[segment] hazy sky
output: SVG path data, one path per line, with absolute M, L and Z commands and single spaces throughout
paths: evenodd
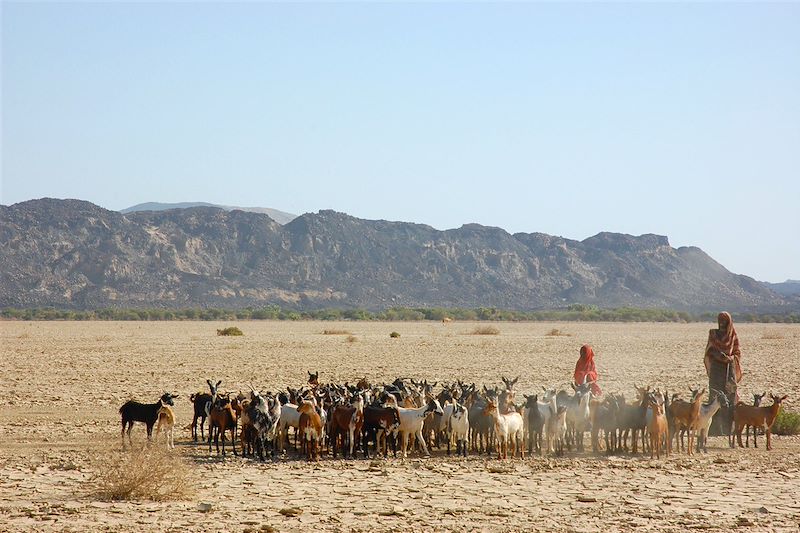
M 114 3 L 54 4 L 2 2 L 2 205 L 40 197 L 79 198 L 116 210 L 147 201 L 203 201 L 235 205 L 271 207 L 296 214 L 330 208 L 363 218 L 420 222 L 443 230 L 472 222 L 501 227 L 511 232 L 543 232 L 580 240 L 602 231 L 667 234 L 673 246 L 699 246 L 730 270 L 772 282 L 800 276 L 800 4 L 455 4 L 258 4 Z

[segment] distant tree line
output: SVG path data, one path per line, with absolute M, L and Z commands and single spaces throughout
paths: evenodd
M 440 321 L 445 318 L 468 321 L 558 321 L 617 322 L 716 322 L 716 312 L 695 313 L 663 309 L 625 307 L 610 309 L 602 309 L 592 305 L 574 304 L 562 309 L 531 311 L 503 310 L 492 307 L 466 308 L 415 308 L 395 307 L 380 311 L 370 311 L 363 309 L 325 309 L 300 311 L 284 309 L 277 306 L 240 309 L 198 308 L 176 309 L 128 309 L 68 310 L 49 308 L 20 309 L 6 308 L 0 310 L 0 318 L 12 320 L 79 320 L 148 321 L 195 320 L 217 321 L 224 320 L 296 320 L 351 321 L 418 321 L 427 320 Z M 795 311 L 786 313 L 734 313 L 734 319 L 739 322 L 784 323 L 800 323 L 800 312 Z

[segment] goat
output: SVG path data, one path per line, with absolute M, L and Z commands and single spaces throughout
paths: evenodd
M 594 382 L 589 382 L 587 377 L 581 385 L 572 384 L 572 387 L 575 391 L 575 395 L 568 400 L 567 407 L 567 413 L 566 417 L 567 421 L 568 433 L 570 440 L 569 444 L 574 444 L 578 451 L 584 451 L 583 437 L 590 424 L 590 415 L 589 402 L 591 398 L 591 387 Z
M 665 454 L 669 457 L 671 442 L 664 405 L 665 401 L 662 395 L 654 393 L 648 394 L 648 404 L 647 427 L 650 439 L 650 457 L 652 460 L 654 453 L 659 460 L 660 458 L 662 443 L 666 442 Z
M 669 409 L 674 426 L 669 428 L 671 432 L 670 439 L 674 436 L 676 437 L 676 447 L 678 430 L 682 430 L 680 439 L 681 451 L 683 450 L 683 443 L 682 434 L 683 430 L 688 430 L 688 437 L 687 454 L 693 455 L 693 442 L 698 428 L 698 424 L 700 409 L 702 398 L 705 392 L 705 388 L 699 391 L 696 389 L 690 389 L 692 393 L 692 400 L 689 402 L 677 399 L 670 404 Z
M 331 415 L 331 422 L 330 437 L 333 450 L 333 455 L 336 459 L 339 436 L 346 437 L 346 447 L 343 453 L 346 457 L 349 449 L 349 456 L 353 458 L 354 448 L 358 446 L 358 438 L 361 434 L 364 421 L 364 402 L 362 394 L 357 394 L 349 406 L 340 405 L 335 407 Z
M 473 452 L 484 453 L 482 452 L 491 453 L 494 426 L 492 417 L 483 413 L 487 404 L 485 399 L 478 396 L 478 391 L 473 391 L 471 401 L 471 403 L 468 408 L 468 418 L 470 426 L 472 447 Z
M 165 392 L 156 403 L 149 404 L 145 404 L 132 400 L 128 401 L 119 408 L 119 412 L 121 416 L 122 430 L 121 434 L 124 447 L 125 443 L 126 424 L 127 426 L 127 433 L 130 443 L 131 439 L 131 432 L 134 422 L 142 422 L 146 424 L 148 441 L 152 438 L 152 434 L 153 428 L 158 419 L 158 412 L 161 407 L 166 406 L 174 406 L 174 400 L 179 395 L 173 395 Z
M 526 401 L 523 413 L 524 431 L 527 442 L 527 448 L 529 455 L 535 451 L 542 452 L 542 441 L 545 418 L 539 407 L 538 395 L 524 395 Z
M 174 438 L 173 431 L 175 424 L 175 416 L 173 411 L 169 406 L 165 405 L 158 409 L 157 415 L 156 440 L 157 441 L 163 426 L 165 432 L 167 449 L 174 448 Z
M 266 398 L 254 391 L 248 410 L 255 436 L 255 451 L 263 462 L 267 442 L 272 442 L 271 454 L 274 458 L 276 432 L 281 414 L 282 407 L 279 401 L 275 398 L 267 396 Z
M 422 434 L 422 429 L 425 417 L 430 413 L 441 416 L 443 413 L 442 407 L 435 398 L 431 398 L 425 406 L 417 408 L 412 408 L 396 407 L 400 420 L 400 425 L 398 430 L 401 436 L 401 448 L 403 458 L 407 457 L 407 448 L 410 435 L 415 435 L 422 448 L 425 456 L 431 456 Z
M 563 455 L 565 440 L 566 439 L 567 427 L 566 418 L 567 410 L 566 406 L 556 407 L 556 411 L 551 416 L 547 422 L 547 426 L 548 442 L 552 444 L 554 453 L 559 456 Z
M 624 397 L 613 394 L 609 394 L 601 401 L 593 398 L 590 402 L 591 436 L 593 453 L 598 453 L 600 449 L 599 435 L 599 431 L 603 430 L 605 434 L 605 445 L 607 454 L 613 454 L 617 449 L 617 431 L 619 427 L 619 418 L 621 407 L 625 405 Z
M 773 404 L 766 407 L 757 407 L 740 404 L 736 405 L 734 411 L 734 425 L 739 447 L 743 447 L 741 436 L 743 428 L 747 425 L 754 427 L 754 447 L 757 447 L 757 430 L 762 429 L 766 433 L 767 447 L 768 451 L 772 449 L 771 442 L 771 428 L 780 410 L 781 404 L 788 396 L 780 397 L 770 394 Z M 730 437 L 730 446 L 733 447 L 733 432 Z
M 200 425 L 201 440 L 205 440 L 203 427 L 204 427 L 208 414 L 206 409 L 206 405 L 211 403 L 213 398 L 211 394 L 200 392 L 190 394 L 190 400 L 193 404 L 194 413 L 193 420 L 190 426 L 193 440 L 197 443 L 197 433 L 198 419 L 200 419 Z
M 283 452 L 283 445 L 289 443 L 289 436 L 288 431 L 289 427 L 295 428 L 295 434 L 297 438 L 299 427 L 299 422 L 300 414 L 297 409 L 298 405 L 296 404 L 287 402 L 282 406 L 278 428 L 278 448 L 279 452 Z M 297 439 L 295 437 L 295 445 Z
M 371 438 L 375 443 L 375 453 L 379 454 L 382 448 L 384 457 L 388 456 L 387 445 L 388 436 L 399 430 L 400 424 L 400 419 L 397 409 L 393 407 L 364 406 L 364 422 L 362 427 L 363 441 L 363 451 L 365 459 L 369 457 L 369 442 Z M 393 442 L 393 450 L 395 457 L 397 452 L 396 439 Z M 381 448 L 381 438 L 383 445 Z
M 469 417 L 467 409 L 459 403 L 454 403 L 452 412 L 448 420 L 447 433 L 447 454 L 450 455 L 450 447 L 455 440 L 456 448 L 456 455 L 460 455 L 467 456 L 467 440 L 469 429 Z
M 553 452 L 557 441 L 558 425 L 554 420 L 559 414 L 559 408 L 557 404 L 557 395 L 555 389 L 547 389 L 543 387 L 544 392 L 542 400 L 537 403 L 537 407 L 542 415 L 545 435 L 546 448 L 548 452 Z M 566 431 L 566 425 L 563 430 Z M 563 412 L 566 412 L 564 408 Z
M 704 452 L 707 452 L 707 444 L 708 432 L 714 416 L 720 408 L 728 406 L 728 401 L 726 396 L 719 391 L 713 389 L 709 392 L 714 392 L 713 400 L 706 404 L 701 404 L 699 417 L 697 425 L 699 430 L 697 441 L 696 451 L 700 452 L 701 446 Z
M 236 439 L 237 415 L 231 403 L 229 396 L 223 396 L 219 395 L 210 410 L 209 415 L 209 435 L 208 442 L 210 454 L 212 449 L 212 438 L 216 445 L 217 453 L 220 454 L 219 443 L 219 437 L 222 436 L 222 455 L 225 456 L 225 432 L 230 430 L 231 434 L 232 447 L 234 455 L 238 455 L 236 449 Z
M 514 442 L 514 451 L 512 451 L 512 460 L 516 452 L 520 454 L 520 458 L 524 458 L 523 435 L 523 428 L 524 424 L 521 414 L 515 411 L 504 414 L 499 412 L 497 405 L 494 401 L 489 400 L 484 410 L 484 414 L 492 416 L 495 428 L 495 433 L 499 441 L 498 452 L 498 459 L 508 459 L 508 448 L 512 441 Z
M 753 394 L 753 406 L 759 407 L 761 402 L 763 398 L 767 393 L 765 392 L 761 394 Z M 749 448 L 749 441 L 751 425 L 747 425 L 745 429 L 746 435 L 745 446 Z M 755 436 L 756 429 L 754 427 L 753 431 L 755 439 Z
M 634 384 L 637 394 L 637 402 L 633 404 L 627 404 L 624 400 L 624 396 L 620 396 L 621 401 L 618 419 L 619 425 L 619 430 L 618 449 L 623 449 L 627 452 L 628 450 L 627 441 L 629 433 L 632 434 L 632 442 L 631 449 L 632 453 L 637 453 L 638 446 L 637 433 L 641 432 L 643 453 L 645 453 L 646 437 L 645 438 L 646 427 L 647 395 L 649 392 L 649 386 L 640 388 Z
M 304 448 L 305 448 L 308 461 L 314 460 L 319 461 L 319 447 L 320 441 L 323 435 L 323 428 L 322 421 L 314 405 L 311 401 L 303 401 L 295 408 L 299 415 L 298 426 Z

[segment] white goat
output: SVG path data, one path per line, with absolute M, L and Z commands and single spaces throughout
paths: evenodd
M 407 447 L 410 435 L 414 435 L 420 443 L 426 456 L 430 455 L 426 444 L 422 434 L 422 430 L 425 418 L 431 412 L 440 416 L 444 413 L 439 401 L 432 397 L 424 407 L 414 408 L 394 407 L 397 409 L 400 421 L 399 431 L 401 436 L 402 457 L 407 457 Z
M 544 393 L 541 401 L 538 401 L 537 406 L 543 421 L 544 435 L 546 443 L 546 448 L 548 452 L 553 452 L 553 446 L 556 439 L 557 427 L 551 420 L 557 415 L 558 411 L 556 396 L 557 394 L 555 389 L 547 389 L 543 387 Z M 564 431 L 566 431 L 566 420 L 564 420 Z
M 516 451 L 519 452 L 521 458 L 524 458 L 524 436 L 523 432 L 524 426 L 522 415 L 515 411 L 504 414 L 500 413 L 497 406 L 493 400 L 488 400 L 484 413 L 492 416 L 494 420 L 495 434 L 499 442 L 498 455 L 498 459 L 508 459 L 508 448 L 513 439 L 514 445 L 514 451 L 512 451 L 512 460 Z
M 278 425 L 278 448 L 279 452 L 283 452 L 284 441 L 288 442 L 288 431 L 289 427 L 293 427 L 295 432 L 299 431 L 299 422 L 300 414 L 297 410 L 297 404 L 287 403 L 282 406 L 280 413 L 280 417 Z
M 453 408 L 452 412 L 448 420 L 447 430 L 448 446 L 448 454 L 449 456 L 451 446 L 455 441 L 456 449 L 456 455 L 460 455 L 467 456 L 467 441 L 469 430 L 469 425 L 468 410 L 463 406 L 457 403 L 451 404 Z
M 557 455 L 562 455 L 567 431 L 566 414 L 567 410 L 565 406 L 558 408 L 553 404 L 554 412 L 546 422 L 548 446 L 548 451 L 554 451 Z M 551 403 L 555 404 L 555 397 Z M 553 450 L 549 447 L 553 445 Z

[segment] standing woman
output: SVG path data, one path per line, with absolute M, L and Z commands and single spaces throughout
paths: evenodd
M 600 387 L 597 385 L 598 375 L 594 360 L 594 355 L 592 347 L 586 344 L 581 347 L 579 360 L 577 361 L 574 374 L 574 381 L 576 385 L 581 385 L 586 380 L 591 383 L 592 392 L 596 397 L 602 394 Z
M 713 389 L 724 393 L 728 400 L 728 407 L 722 407 L 713 418 L 709 433 L 711 435 L 725 435 L 729 434 L 732 421 L 733 408 L 738 400 L 738 383 L 742 380 L 741 357 L 738 337 L 732 322 L 731 315 L 727 312 L 721 312 L 718 316 L 718 328 L 709 330 L 708 340 L 705 352 L 704 363 L 709 380 L 709 393 Z

